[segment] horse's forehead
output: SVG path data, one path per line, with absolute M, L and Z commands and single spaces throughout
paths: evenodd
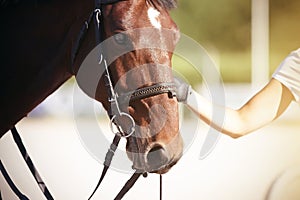
M 146 1 L 140 1 L 137 4 L 136 1 L 125 1 L 119 4 L 115 4 L 110 13 L 110 18 L 113 23 L 117 23 L 116 26 L 125 30 L 136 28 L 147 27 L 152 27 L 157 29 L 164 28 L 172 28 L 173 22 L 170 17 L 168 11 L 162 8 L 158 9 L 154 6 Z M 169 18 L 171 20 L 165 20 Z
M 160 12 L 158 10 L 152 7 L 149 7 L 147 11 L 147 15 L 149 20 L 151 24 L 154 28 L 161 29 L 162 25 L 160 19 L 159 20 Z

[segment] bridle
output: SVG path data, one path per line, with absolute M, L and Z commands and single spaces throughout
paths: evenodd
M 135 131 L 135 122 L 132 116 L 126 112 L 120 109 L 120 105 L 124 102 L 128 102 L 139 99 L 143 99 L 149 97 L 165 93 L 169 94 L 169 98 L 172 98 L 176 96 L 176 87 L 173 82 L 167 83 L 159 83 L 132 91 L 127 92 L 121 95 L 119 95 L 115 92 L 106 60 L 101 49 L 98 55 L 99 61 L 99 66 L 104 69 L 104 80 L 108 95 L 108 101 L 110 105 L 110 109 L 108 113 L 110 117 L 110 126 L 113 133 L 115 133 L 115 136 L 111 145 L 105 157 L 104 166 L 100 179 L 96 187 L 93 192 L 89 198 L 90 200 L 100 185 L 111 163 L 112 159 L 120 141 L 121 137 L 130 137 Z M 88 19 L 83 25 L 74 48 L 72 52 L 72 62 L 73 64 L 77 54 L 81 43 L 90 25 L 93 19 L 95 24 L 95 29 L 96 45 L 99 45 L 103 40 L 102 34 L 103 30 L 102 21 L 102 5 L 107 4 L 111 4 L 116 3 L 122 0 L 95 0 L 95 9 L 90 15 Z M 142 174 L 145 177 L 147 177 L 147 172 L 138 170 L 136 170 L 132 176 L 127 182 L 115 198 L 115 200 L 120 200 L 130 189 Z M 125 128 L 118 122 L 120 118 L 124 118 L 124 117 L 129 119 L 130 124 L 130 128 Z M 160 174 L 160 199 L 162 199 L 162 177 Z M 115 131 L 113 127 L 116 127 L 116 131 Z
M 132 116 L 126 112 L 121 110 L 120 105 L 124 102 L 128 102 L 153 96 L 166 93 L 172 98 L 176 96 L 176 87 L 173 82 L 159 83 L 132 91 L 128 91 L 120 95 L 115 92 L 111 78 L 106 60 L 103 53 L 100 49 L 98 59 L 99 57 L 99 66 L 104 69 L 104 75 L 103 73 L 106 88 L 108 93 L 108 100 L 110 107 L 108 114 L 111 120 L 110 124 L 112 131 L 115 135 L 113 141 L 108 150 L 105 157 L 104 166 L 100 179 L 95 189 L 89 198 L 90 199 L 94 194 L 104 178 L 107 171 L 110 165 L 115 152 L 122 137 L 130 137 L 135 131 L 135 122 Z M 83 25 L 80 31 L 75 44 L 72 50 L 71 58 L 72 66 L 74 66 L 74 63 L 82 42 L 93 20 L 95 24 L 96 45 L 99 45 L 103 40 L 101 33 L 103 28 L 101 24 L 102 20 L 101 11 L 102 5 L 116 3 L 123 0 L 95 0 L 95 8 Z M 25 161 L 37 183 L 42 192 L 47 200 L 52 200 L 54 199 L 42 179 L 38 171 L 34 165 L 28 153 L 16 128 L 14 126 L 11 130 L 13 138 L 19 149 Z M 147 178 L 147 172 L 139 170 L 136 170 L 132 176 L 127 182 L 115 198 L 115 200 L 120 200 L 131 188 L 141 175 Z M 0 159 L 0 170 L 6 181 L 12 190 L 20 200 L 26 200 L 28 199 L 17 187 L 14 183 L 5 169 L 5 167 Z M 123 127 L 118 121 L 125 117 L 129 119 L 130 124 L 130 128 Z M 162 199 L 162 177 L 160 174 L 160 199 Z M 70 69 L 74 72 L 74 68 Z M 0 197 L 1 199 L 1 192 Z

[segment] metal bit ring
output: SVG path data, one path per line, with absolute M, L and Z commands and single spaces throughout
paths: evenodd
M 122 128 L 123 127 L 116 123 L 113 122 L 119 117 L 125 117 L 129 118 L 129 119 L 131 123 L 130 133 L 121 133 L 122 137 L 126 137 L 125 138 L 129 137 L 134 133 L 135 129 L 135 122 L 131 115 L 128 114 L 124 112 L 122 112 L 118 115 L 114 115 L 111 119 L 110 121 L 110 125 L 111 131 L 115 134 L 119 134 L 119 130 L 115 131 L 113 127 L 114 127 L 114 123 L 117 127 L 118 126 Z

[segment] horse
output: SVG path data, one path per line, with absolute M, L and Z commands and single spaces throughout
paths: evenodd
M 122 90 L 127 96 L 128 105 L 117 108 L 134 120 L 134 133 L 126 136 L 126 150 L 128 157 L 132 162 L 134 168 L 144 172 L 149 172 L 161 174 L 168 172 L 172 166 L 176 164 L 182 155 L 183 144 L 179 129 L 178 104 L 176 97 L 170 94 L 169 89 L 164 88 L 163 83 L 170 83 L 174 82 L 171 67 L 172 53 L 179 39 L 179 30 L 169 13 L 171 9 L 176 7 L 176 0 L 103 0 L 101 4 L 101 25 L 100 29 L 102 40 L 110 39 L 110 50 L 104 51 L 105 56 L 111 58 L 108 68 L 110 75 L 112 86 Z M 73 76 L 78 77 L 86 57 L 97 46 L 97 28 L 86 23 L 95 7 L 95 1 L 67 0 L 63 1 L 53 0 L 41 0 L 19 1 L 0 0 L 0 23 L 2 27 L 0 34 L 1 77 L 0 82 L 1 89 L 0 108 L 0 138 L 32 110 L 65 82 Z M 112 112 L 111 93 L 107 88 L 107 81 L 105 76 L 101 76 L 92 97 L 101 103 L 108 113 Z M 130 46 L 127 52 L 115 58 L 114 51 L 121 50 Z M 131 95 L 138 93 L 146 94 L 141 97 L 131 98 Z M 120 122 L 126 129 L 127 119 L 121 118 Z M 163 28 L 169 30 L 172 34 L 164 34 Z M 149 90 L 159 92 L 147 94 Z M 143 41 L 143 48 L 137 46 Z M 145 28 L 152 31 L 140 31 Z M 84 37 L 77 37 L 85 32 Z M 90 27 L 83 30 L 82 26 Z M 84 84 L 78 83 L 84 88 Z M 88 80 L 89 76 L 83 79 Z

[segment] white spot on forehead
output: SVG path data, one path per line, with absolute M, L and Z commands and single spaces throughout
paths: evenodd
M 158 19 L 158 18 L 160 14 L 160 12 L 152 7 L 150 7 L 147 12 L 148 13 L 148 17 L 151 23 L 155 28 L 160 29 L 161 29 L 161 24 L 159 20 Z

